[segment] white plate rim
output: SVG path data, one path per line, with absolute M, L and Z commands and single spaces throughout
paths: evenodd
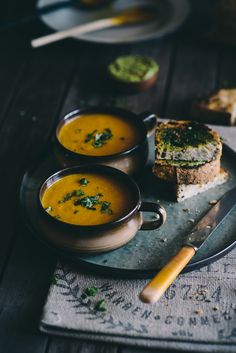
M 87 42 L 106 44 L 128 44 L 140 42 L 155 39 L 160 39 L 169 34 L 172 33 L 181 26 L 183 25 L 189 15 L 191 10 L 189 0 L 165 0 L 168 1 L 173 10 L 173 14 L 172 21 L 167 23 L 164 27 L 159 30 L 155 32 L 139 36 L 139 37 L 130 39 L 129 37 L 121 39 L 103 38 L 104 39 L 96 38 L 92 37 L 90 32 L 89 36 L 83 35 L 72 37 L 74 39 Z M 41 15 L 40 18 L 43 23 L 52 30 L 57 31 L 60 30 L 51 24 L 50 15 L 48 14 L 46 15 Z M 39 9 L 43 6 L 46 5 L 45 0 L 38 0 L 36 7 Z

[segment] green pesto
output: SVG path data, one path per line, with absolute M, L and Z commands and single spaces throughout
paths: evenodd
M 159 68 L 158 64 L 151 58 L 147 57 L 139 56 L 120 56 L 108 66 L 108 70 L 111 76 L 117 80 L 129 83 L 139 83 L 149 79 L 155 75 L 158 72 Z
M 160 133 L 160 140 L 170 149 L 180 148 L 195 147 L 209 143 L 214 141 L 214 137 L 207 126 L 200 124 L 196 122 L 191 122 L 185 125 L 174 128 L 164 128 Z
M 179 160 L 181 161 L 173 160 L 169 160 L 167 161 L 169 165 L 177 167 L 181 166 L 182 167 L 193 167 L 200 166 L 206 163 L 207 162 L 201 161 L 185 161 Z

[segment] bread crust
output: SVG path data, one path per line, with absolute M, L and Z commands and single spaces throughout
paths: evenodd
M 224 88 L 226 89 L 222 89 L 215 91 L 213 91 L 207 95 L 199 98 L 192 104 L 191 109 L 191 114 L 192 118 L 198 121 L 203 123 L 207 123 L 219 125 L 227 125 L 231 126 L 236 124 L 236 89 Z M 232 96 L 231 100 L 229 97 L 230 93 Z M 217 98 L 218 100 L 218 107 L 217 104 Z M 211 104 L 214 102 L 215 100 L 215 104 Z
M 235 123 L 236 115 L 235 117 L 231 114 L 227 112 L 217 111 L 216 111 L 209 109 L 202 104 L 202 100 L 199 99 L 199 100 L 193 103 L 191 109 L 190 114 L 194 120 L 198 121 L 202 123 L 206 123 L 210 124 L 219 125 L 233 126 Z
M 156 161 L 155 166 L 154 164 L 153 171 L 154 175 L 160 179 L 172 182 L 179 184 L 202 184 L 207 183 L 214 180 L 215 177 L 219 174 L 220 170 L 220 155 L 218 155 L 217 159 L 210 161 L 212 162 L 207 162 L 201 165 L 193 167 L 179 166 L 180 167 L 173 166 L 168 163 L 164 163 L 161 161 Z
M 215 156 L 222 153 L 222 144 L 219 136 L 217 132 L 207 127 L 206 128 L 212 137 L 212 141 L 200 144 L 197 146 L 174 147 L 170 151 L 166 144 L 161 140 L 161 132 L 165 129 L 179 129 L 180 131 L 185 127 L 191 123 L 188 121 L 170 121 L 166 123 L 161 123 L 157 126 L 155 139 L 156 151 L 156 160 L 169 160 L 198 161 L 209 162 L 213 160 Z
M 197 195 L 208 190 L 224 183 L 227 181 L 229 176 L 227 171 L 225 171 L 222 167 L 219 174 L 211 181 L 207 183 L 201 184 L 190 184 L 186 185 L 184 184 L 177 184 L 175 185 L 176 189 L 176 200 L 177 202 L 181 202 L 189 198 Z

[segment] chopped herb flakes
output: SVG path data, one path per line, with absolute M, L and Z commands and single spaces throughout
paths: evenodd
M 86 196 L 80 199 L 78 199 L 74 201 L 74 205 L 77 206 L 79 205 L 88 209 L 96 210 L 95 209 L 93 206 L 98 204 L 99 202 L 100 195 L 98 194 L 94 196 Z
M 62 200 L 59 200 L 58 203 L 65 203 L 65 202 L 70 200 L 74 195 L 74 191 L 72 192 L 70 192 L 65 195 Z
M 111 203 L 106 201 L 100 201 L 100 199 L 103 195 L 99 193 L 94 196 L 86 196 L 82 198 L 78 199 L 75 200 L 74 203 L 75 206 L 81 206 L 86 208 L 90 210 L 95 210 L 97 209 L 93 206 L 100 205 L 101 205 L 100 211 L 102 212 L 100 213 L 106 213 L 110 215 L 112 214 L 112 210 L 110 208 Z
M 94 130 L 93 132 L 87 134 L 85 139 L 84 142 L 87 143 L 93 139 L 95 134 L 97 131 L 98 130 Z
M 101 209 L 100 209 L 102 213 L 112 214 L 112 210 L 110 208 L 111 203 L 106 201 L 103 201 L 101 204 Z
M 79 180 L 80 185 L 86 186 L 89 182 L 89 180 L 85 178 L 83 178 Z
M 98 288 L 94 287 L 90 287 L 85 290 L 85 294 L 88 296 L 95 296 L 97 294 L 98 290 Z
M 81 296 L 81 297 L 84 301 L 87 297 L 95 297 L 97 294 L 99 290 L 97 287 L 89 287 L 85 289 Z M 105 301 L 104 299 L 100 299 L 96 304 L 94 308 L 96 311 L 105 312 L 106 310 Z
M 77 196 L 79 197 L 84 195 L 85 193 L 80 189 L 76 190 L 73 190 L 73 191 L 66 194 L 63 198 L 63 199 L 58 201 L 58 203 L 65 203 L 65 202 L 70 200 L 72 197 Z
M 110 207 L 111 203 L 107 201 L 102 201 L 101 198 L 104 195 L 101 193 L 97 193 L 94 195 L 86 195 L 86 194 L 82 189 L 78 189 L 67 193 L 62 199 L 57 202 L 61 204 L 66 202 L 70 200 L 72 201 L 74 206 L 81 206 L 89 210 L 96 211 L 94 210 L 98 209 L 93 206 L 100 205 L 100 212 L 103 213 L 110 215 L 113 213 Z M 85 178 L 83 178 L 79 180 L 80 185 L 86 186 L 89 182 L 89 180 Z M 51 212 L 53 207 L 49 206 L 46 210 L 47 212 Z M 79 212 L 77 209 L 75 209 L 71 211 L 75 214 Z
M 84 191 L 83 191 L 80 189 L 79 189 L 75 191 L 75 196 L 81 196 L 85 195 Z
M 103 145 L 107 143 L 107 140 L 111 139 L 113 136 L 112 132 L 109 128 L 105 128 L 101 133 L 96 130 L 95 130 L 92 132 L 87 134 L 85 139 L 84 142 L 86 143 L 91 142 L 91 145 L 96 148 L 102 147 Z
M 95 310 L 103 312 L 106 311 L 105 302 L 105 300 L 104 299 L 100 300 L 97 304 L 96 303 Z

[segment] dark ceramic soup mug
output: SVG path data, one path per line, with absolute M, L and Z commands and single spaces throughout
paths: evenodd
M 58 162 L 61 167 L 67 167 L 86 164 L 98 164 L 107 165 L 118 169 L 129 175 L 133 175 L 142 169 L 147 161 L 148 155 L 148 137 L 152 135 L 154 132 L 156 124 L 156 117 L 153 113 L 144 112 L 138 115 L 124 109 L 113 107 L 92 107 L 88 108 L 75 110 L 65 116 L 59 123 L 56 129 L 54 149 L 54 153 Z M 59 134 L 62 128 L 76 117 L 87 114 L 91 115 L 96 114 L 113 115 L 124 119 L 131 123 L 139 133 L 139 141 L 128 149 L 118 153 L 101 156 L 93 156 L 74 152 L 65 147 L 60 141 Z
M 39 201 L 39 207 L 42 229 L 45 236 L 50 242 L 60 248 L 76 252 L 102 252 L 112 250 L 120 247 L 127 243 L 134 237 L 138 230 L 147 230 L 159 228 L 166 220 L 166 213 L 164 208 L 157 203 L 143 202 L 137 184 L 126 174 L 112 167 L 97 165 L 86 165 L 88 166 L 73 167 L 64 169 L 50 176 L 41 186 L 38 193 Z M 92 225 L 78 225 L 64 222 L 50 215 L 44 208 L 42 202 L 45 192 L 56 182 L 67 176 L 77 174 L 81 175 L 81 173 L 91 173 L 97 175 L 102 175 L 110 177 L 114 182 L 114 187 L 117 180 L 129 190 L 130 199 L 127 199 L 128 207 L 127 211 L 116 219 L 107 223 Z M 156 214 L 156 219 L 148 221 L 143 219 L 143 212 L 151 212 Z M 93 211 L 87 211 L 91 213 L 92 218 Z

